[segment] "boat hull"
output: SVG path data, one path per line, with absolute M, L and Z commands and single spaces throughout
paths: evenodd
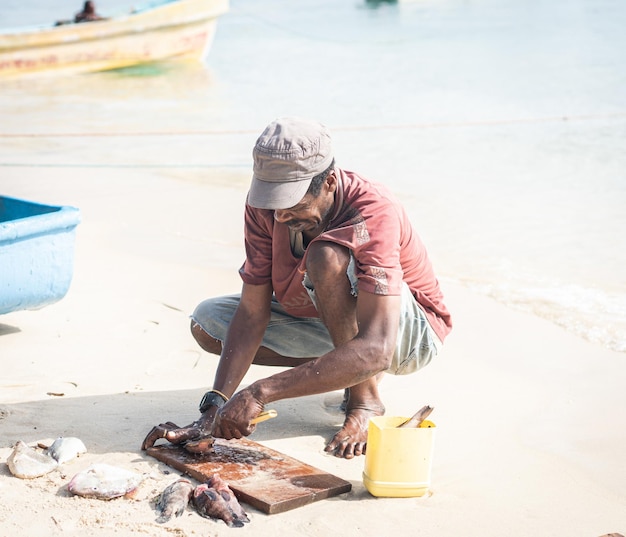
M 75 231 L 80 221 L 80 213 L 77 208 L 66 206 L 50 206 L 23 200 L 0 196 L 0 314 L 27 309 L 38 309 L 61 300 L 67 294 L 73 274 Z
M 207 53 L 214 37 L 218 17 L 228 10 L 228 0 L 179 0 L 139 12 L 108 20 L 66 25 L 0 34 L 0 76 L 20 76 L 33 74 L 101 71 L 114 69 L 176 57 L 193 56 L 202 59 Z

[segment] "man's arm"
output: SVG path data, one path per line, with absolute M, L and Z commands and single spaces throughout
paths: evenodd
M 229 438 L 239 438 L 250 433 L 253 429 L 248 427 L 249 420 L 253 419 L 263 408 L 265 404 L 283 399 L 323 393 L 355 385 L 388 368 L 391 363 L 396 344 L 401 298 L 397 296 L 383 296 L 360 291 L 357 300 L 357 319 L 359 331 L 355 338 L 321 357 L 298 366 L 258 381 L 241 391 L 226 405 L 219 410 L 213 429 L 213 435 Z
M 270 308 L 272 296 L 272 289 L 271 284 L 259 285 L 251 285 L 243 283 L 240 302 L 230 323 L 224 343 L 214 381 L 213 388 L 225 394 L 230 397 L 236 390 L 252 363 L 261 343 L 270 318 Z
M 243 284 L 241 300 L 230 324 L 217 370 L 213 387 L 229 396 L 235 391 L 248 370 L 260 345 L 270 317 L 270 308 L 272 293 L 271 284 L 255 286 Z M 148 449 L 153 446 L 158 439 L 165 439 L 176 444 L 199 437 L 211 428 L 217 407 L 213 406 L 204 412 L 199 420 L 185 427 L 180 427 L 171 422 L 163 423 L 152 428 L 142 443 L 142 450 Z M 255 417 L 262 411 L 262 407 L 252 416 Z

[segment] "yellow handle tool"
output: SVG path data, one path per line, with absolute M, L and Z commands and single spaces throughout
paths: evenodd
M 268 420 L 277 416 L 277 411 L 272 409 L 273 410 L 270 410 L 264 411 L 257 416 L 257 417 L 250 420 L 250 424 L 255 424 Z

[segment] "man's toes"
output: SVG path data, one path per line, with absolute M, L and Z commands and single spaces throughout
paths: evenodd
M 334 455 L 340 458 L 351 459 L 356 456 L 360 456 L 365 453 L 366 443 L 364 442 L 354 442 L 344 441 L 337 444 L 333 447 L 329 445 L 325 451 L 334 451 Z
M 347 459 L 351 459 L 354 458 L 355 454 L 355 444 L 353 443 L 349 443 L 344 447 L 343 452 L 343 458 Z
M 333 443 L 329 444 L 327 451 L 333 453 L 335 457 L 342 458 L 352 458 L 353 456 L 352 451 L 353 445 L 346 439 L 342 441 L 336 441 Z
M 349 439 L 343 430 L 338 431 L 328 443 L 324 451 L 330 452 L 334 452 L 338 450 L 341 446 L 346 444 Z

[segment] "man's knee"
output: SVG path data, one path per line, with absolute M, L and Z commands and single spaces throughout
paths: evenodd
M 222 347 L 221 342 L 208 334 L 204 330 L 196 321 L 192 320 L 191 323 L 191 331 L 192 335 L 202 349 L 210 353 L 220 355 Z
M 314 285 L 318 284 L 326 278 L 333 278 L 341 276 L 345 276 L 350 259 L 350 254 L 347 248 L 333 242 L 323 241 L 316 241 L 310 245 L 307 254 L 306 269 L 309 277 Z

